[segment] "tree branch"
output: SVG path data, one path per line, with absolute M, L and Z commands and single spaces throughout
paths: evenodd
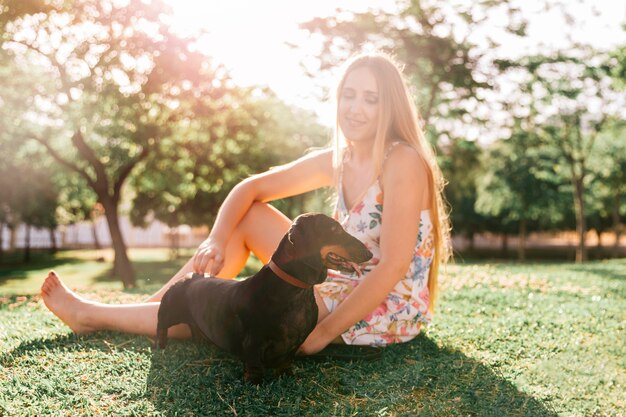
M 128 177 L 132 171 L 135 166 L 149 155 L 150 151 L 150 146 L 146 144 L 142 149 L 141 153 L 122 168 L 118 177 L 114 184 L 113 197 L 116 198 L 118 197 L 124 182 Z
M 603 115 L 602 119 L 594 125 L 593 132 L 591 135 L 590 139 L 587 143 L 583 151 L 585 155 L 589 155 L 594 145 L 595 141 L 597 138 L 598 134 L 601 130 L 607 119 L 607 115 Z
M 45 53 L 40 49 L 35 46 L 25 42 L 13 40 L 9 40 L 8 42 L 18 44 L 38 53 L 48 59 L 52 65 L 56 68 L 59 73 L 59 77 L 69 101 L 73 101 L 70 93 L 70 89 L 72 88 L 73 84 L 68 81 L 67 77 L 67 73 L 65 69 L 54 56 L 51 56 Z
M 433 108 L 435 104 L 435 99 L 438 93 L 439 89 L 439 81 L 433 83 L 431 86 L 430 93 L 426 110 L 423 117 L 425 126 L 429 126 L 429 123 Z
M 108 183 L 109 183 L 104 166 L 96 156 L 93 151 L 84 140 L 79 128 L 71 138 L 72 142 L 77 149 L 79 153 L 94 169 L 96 173 L 96 177 L 95 182 L 96 186 L 101 186 L 108 195 Z
M 71 162 L 64 158 L 53 148 L 49 145 L 45 139 L 35 136 L 37 135 L 29 134 L 30 138 L 34 140 L 44 146 L 55 161 L 73 171 L 77 173 L 86 180 L 90 187 L 95 190 L 96 184 L 95 182 L 86 171 L 82 169 L 77 165 Z

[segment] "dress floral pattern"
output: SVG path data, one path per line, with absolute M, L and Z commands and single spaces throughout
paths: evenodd
M 389 344 L 409 341 L 419 334 L 421 326 L 430 322 L 428 276 L 434 253 L 432 226 L 429 210 L 423 210 L 420 215 L 420 225 L 414 254 L 408 270 L 404 278 L 399 281 L 383 302 L 372 312 L 341 335 L 346 344 L 382 346 Z M 373 254 L 372 259 L 363 265 L 363 273 L 360 278 L 355 272 L 351 274 L 330 270 L 326 281 L 316 287 L 329 311 L 334 311 L 337 307 L 378 263 L 380 259 L 380 239 L 383 205 L 383 193 L 378 181 L 370 186 L 361 200 L 356 203 L 352 209 L 348 210 L 343 197 L 343 192 L 340 179 L 338 192 L 339 196 L 334 216 L 343 226 L 345 230 L 362 241 Z

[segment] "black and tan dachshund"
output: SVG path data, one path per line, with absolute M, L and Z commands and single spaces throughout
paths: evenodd
M 287 371 L 298 348 L 317 324 L 318 311 L 312 287 L 324 281 L 327 275 L 327 268 L 350 272 L 359 272 L 357 264 L 365 262 L 372 257 L 371 252 L 357 239 L 346 232 L 338 222 L 323 214 L 309 213 L 297 217 L 267 264 L 256 274 L 242 281 L 223 279 L 194 274 L 175 284 L 164 295 L 158 312 L 157 345 L 162 348 L 166 347 L 168 327 L 185 322 L 190 327 L 193 339 L 199 342 L 208 341 L 240 358 L 244 364 L 244 379 L 253 383 L 260 383 L 265 368 L 277 368 L 281 371 Z

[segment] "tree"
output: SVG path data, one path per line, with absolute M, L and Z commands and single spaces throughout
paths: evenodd
M 34 86 L 35 81 L 40 74 L 36 71 L 31 72 L 15 64 L 11 59 L 11 54 L 1 49 L 0 51 L 0 94 L 0 148 L 0 256 L 3 249 L 2 232 L 7 225 L 11 235 L 9 248 L 13 249 L 15 242 L 15 232 L 21 221 L 25 204 L 33 204 L 24 199 L 23 195 L 32 185 L 32 174 L 47 168 L 38 163 L 34 163 L 32 159 L 28 160 L 30 172 L 26 172 L 21 162 L 21 158 L 27 153 L 32 158 L 33 154 L 32 149 L 27 149 L 19 124 L 20 119 L 34 104 L 34 100 L 37 90 Z M 47 172 L 41 177 L 45 178 L 51 172 Z
M 517 104 L 508 103 L 514 108 L 514 112 L 524 114 L 524 129 L 539 138 L 539 145 L 553 149 L 558 160 L 559 168 L 566 172 L 572 187 L 578 242 L 575 259 L 579 262 L 588 259 L 585 240 L 587 231 L 585 195 L 593 174 L 590 164 L 590 159 L 596 150 L 595 145 L 598 137 L 608 118 L 612 116 L 617 117 L 624 100 L 611 86 L 611 82 L 603 67 L 606 55 L 588 46 L 575 44 L 568 52 L 557 51 L 553 53 L 539 56 L 527 56 L 515 62 L 503 60 L 497 62 L 504 73 L 510 71 L 517 72 L 521 81 L 519 87 L 523 100 L 513 96 L 507 100 L 517 100 Z
M 58 206 L 58 193 L 49 175 L 45 170 L 38 168 L 33 169 L 32 165 L 26 164 L 21 164 L 19 174 L 21 179 L 20 186 L 15 202 L 14 211 L 19 213 L 21 222 L 26 226 L 26 232 L 24 248 L 24 262 L 30 262 L 31 246 L 31 232 L 32 228 L 46 229 L 52 232 L 57 226 L 56 210 Z M 53 240 L 53 250 L 55 249 Z
M 477 195 L 476 182 L 478 177 L 481 173 L 481 158 L 482 148 L 475 142 L 459 139 L 455 139 L 443 148 L 443 154 L 440 158 L 440 165 L 448 183 L 445 189 L 445 197 L 451 208 L 450 215 L 454 233 L 462 234 L 470 241 L 470 250 L 474 250 L 474 240 L 475 234 L 483 230 L 485 226 L 485 217 L 476 211 L 475 207 Z
M 91 223 L 95 249 L 101 249 L 100 241 L 96 231 L 96 226 L 95 222 L 102 213 L 102 206 L 97 202 L 98 198 L 92 189 L 78 176 L 56 175 L 53 180 L 59 190 L 59 206 L 57 210 L 57 215 L 59 224 L 66 225 L 85 221 Z
M 47 76 L 40 79 L 33 109 L 22 117 L 24 135 L 40 143 L 57 162 L 81 177 L 97 195 L 107 220 L 115 253 L 114 270 L 126 287 L 135 286 L 135 280 L 119 224 L 119 206 L 124 185 L 137 165 L 147 158 L 159 142 L 170 135 L 172 126 L 177 120 L 177 110 L 180 100 L 192 95 L 199 79 L 212 78 L 214 82 L 213 93 L 219 95 L 222 88 L 221 77 L 209 68 L 206 58 L 193 50 L 191 42 L 173 33 L 162 16 L 169 9 L 160 1 L 129 0 L 125 2 L 83 0 L 70 3 L 44 2 L 46 13 L 33 14 L 16 12 L 23 8 L 20 1 L 8 1 L 4 7 L 15 19 L 4 25 L 2 45 L 20 65 L 44 70 Z M 27 120 L 40 121 L 33 129 Z
M 29 262 L 31 253 L 31 228 L 47 229 L 52 232 L 57 226 L 56 210 L 58 206 L 58 190 L 52 178 L 54 173 L 49 164 L 33 163 L 33 161 L 42 159 L 35 155 L 30 147 L 24 146 L 17 150 L 4 146 L 0 146 L 11 153 L 4 154 L 12 157 L 11 161 L 4 161 L 0 170 L 0 192 L 3 197 L 0 207 L 0 224 L 7 224 L 11 230 L 15 230 L 19 224 L 25 225 L 26 231 L 24 246 L 24 262 Z M 54 244 L 51 250 L 57 250 Z
M 622 121 L 610 120 L 599 135 L 596 146 L 596 151 L 592 156 L 590 163 L 593 174 L 593 179 L 589 187 L 593 206 L 588 220 L 598 233 L 599 244 L 602 232 L 611 228 L 615 236 L 615 242 L 613 250 L 615 257 L 619 256 L 619 243 L 622 232 L 623 223 L 626 222 L 626 139 L 626 124 Z
M 312 114 L 289 107 L 268 91 L 240 89 L 238 95 L 238 105 L 229 112 L 223 112 L 219 118 L 199 118 L 194 115 L 209 113 L 214 101 L 201 98 L 195 103 L 188 116 L 189 122 L 180 126 L 176 133 L 161 143 L 158 152 L 146 160 L 141 172 L 133 180 L 135 191 L 131 219 L 135 224 L 142 225 L 146 219 L 155 218 L 173 227 L 180 224 L 209 225 L 213 223 L 218 209 L 228 193 L 238 182 L 252 174 L 261 172 L 299 157 L 309 148 L 323 145 L 326 136 Z M 285 211 L 289 212 L 289 204 L 280 203 Z
M 510 138 L 492 143 L 485 153 L 482 165 L 484 170 L 477 180 L 478 197 L 476 201 L 476 210 L 486 216 L 497 216 L 506 225 L 517 224 L 520 243 L 518 249 L 518 260 L 525 260 L 525 242 L 528 231 L 545 229 L 562 221 L 564 212 L 563 195 L 559 188 L 562 179 L 554 170 L 554 155 L 550 150 L 537 146 L 538 139 L 518 125 Z

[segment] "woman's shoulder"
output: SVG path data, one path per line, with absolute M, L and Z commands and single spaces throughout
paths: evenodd
M 428 173 L 428 168 L 425 160 L 415 148 L 406 142 L 402 141 L 393 141 L 387 148 L 384 159 L 383 176 L 387 173 L 391 175 L 400 174 L 407 174 L 425 178 Z
M 308 150 L 302 158 L 303 159 L 313 159 L 317 161 L 332 162 L 333 154 L 333 149 L 326 147 L 324 148 L 316 148 Z
M 332 167 L 333 150 L 330 148 L 315 148 L 307 151 L 304 155 L 288 164 L 284 167 L 289 167 L 295 165 L 314 165 L 320 167 Z

